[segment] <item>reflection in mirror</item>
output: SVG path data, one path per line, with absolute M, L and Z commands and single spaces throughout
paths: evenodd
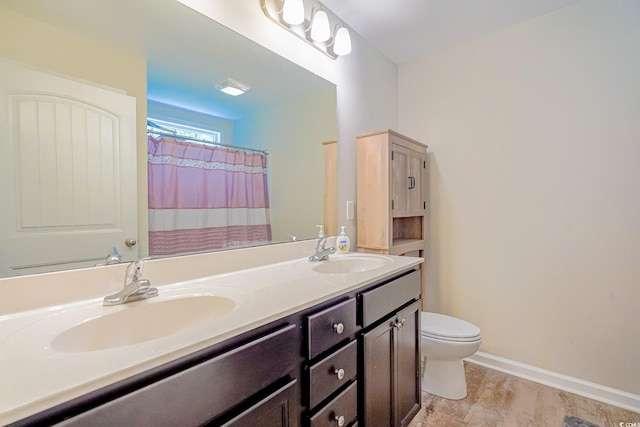
M 71 242 L 67 236 L 84 234 L 81 229 L 32 226 L 29 237 L 46 234 L 48 241 L 41 248 L 39 257 L 6 261 L 13 252 L 13 240 L 20 230 L 0 221 L 0 277 L 91 266 L 104 262 L 115 250 L 124 262 L 149 254 L 149 229 L 147 152 L 147 118 L 194 127 L 217 133 L 224 144 L 269 151 L 266 161 L 266 178 L 270 235 L 261 234 L 256 244 L 290 241 L 293 236 L 305 240 L 315 235 L 316 225 L 323 223 L 323 142 L 336 139 L 336 95 L 335 86 L 174 0 L 65 0 L 0 0 L 0 58 L 111 92 L 115 91 L 135 100 L 135 179 L 119 183 L 116 193 L 134 188 L 136 202 L 124 204 L 116 196 L 114 225 L 100 230 L 107 239 L 99 244 Z M 10 128 L 8 97 L 2 93 L 0 129 L 1 154 L 7 154 L 0 165 L 9 175 L 2 175 L 3 194 L 20 194 L 22 181 L 16 177 L 20 168 L 12 162 L 22 150 Z M 229 77 L 251 86 L 245 94 L 234 97 L 219 92 L 215 85 Z M 2 218 L 28 213 L 17 208 L 20 204 L 13 200 L 2 207 Z M 122 234 L 123 215 L 134 215 L 134 231 Z M 225 212 L 234 224 L 236 211 Z M 225 246 L 236 247 L 246 242 L 240 240 Z M 127 239 L 135 239 L 136 245 L 124 244 Z M 178 254 L 181 250 L 170 250 L 165 254 Z M 115 162 L 128 163 L 116 156 Z

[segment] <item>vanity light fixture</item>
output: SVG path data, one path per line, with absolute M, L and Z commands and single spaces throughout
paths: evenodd
M 232 96 L 237 96 L 242 94 L 251 88 L 246 84 L 231 78 L 228 78 L 223 81 L 217 84 L 216 88 L 225 93 Z
M 318 1 L 314 3 L 311 9 L 309 19 L 306 17 L 303 0 L 261 0 L 262 10 L 269 19 L 308 43 L 334 60 L 340 56 L 348 55 L 351 51 L 351 40 L 349 30 L 341 20 L 334 26 L 334 33 L 332 37 L 328 8 Z

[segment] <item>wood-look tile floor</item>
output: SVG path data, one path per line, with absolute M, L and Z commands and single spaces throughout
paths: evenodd
M 566 415 L 575 416 L 602 427 L 618 427 L 623 423 L 640 423 L 640 413 L 633 412 L 497 371 L 474 364 L 465 362 L 468 393 L 466 398 L 459 400 L 447 400 L 422 391 L 422 408 L 408 427 L 562 427 Z

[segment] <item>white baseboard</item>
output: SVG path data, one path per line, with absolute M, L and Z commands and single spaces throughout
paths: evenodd
M 469 362 L 552 387 L 632 411 L 640 413 L 640 395 L 630 393 L 587 381 L 557 373 L 485 353 L 479 352 L 464 360 Z

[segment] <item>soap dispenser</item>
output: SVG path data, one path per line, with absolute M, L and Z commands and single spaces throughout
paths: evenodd
M 348 235 L 346 234 L 345 230 L 345 226 L 341 226 L 341 231 L 339 235 L 336 240 L 336 247 L 339 253 L 344 254 L 348 253 L 350 249 L 350 239 Z

